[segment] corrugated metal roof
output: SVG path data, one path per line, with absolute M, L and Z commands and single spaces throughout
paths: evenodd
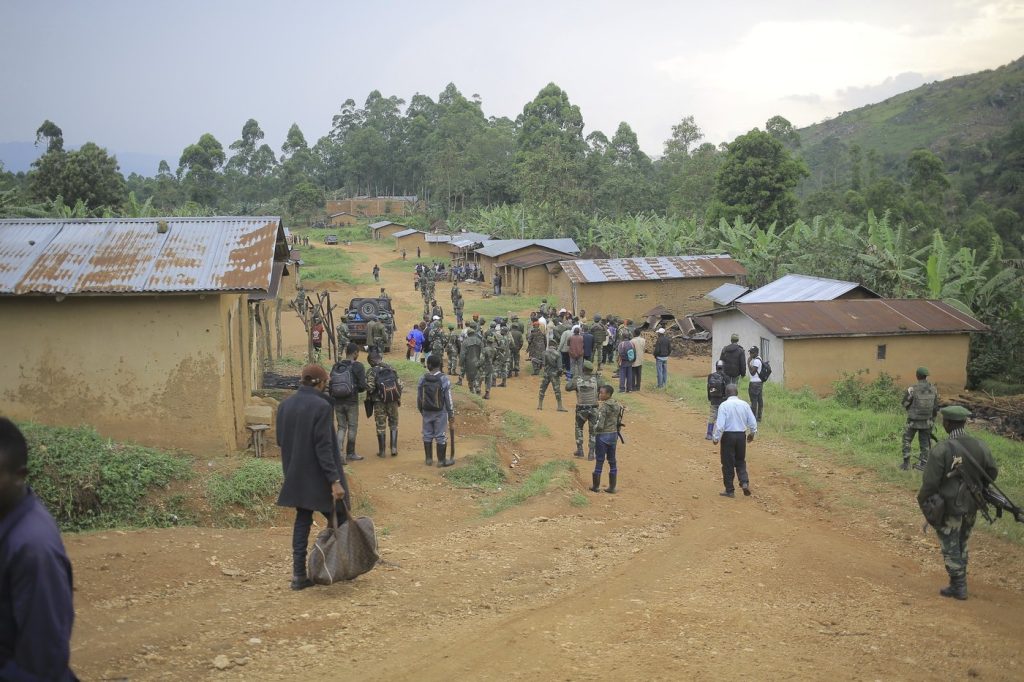
M 374 230 L 375 230 L 391 225 L 395 225 L 405 227 L 404 225 L 390 221 L 380 221 L 370 224 L 369 227 Z
M 860 289 L 877 299 L 878 295 L 858 283 L 796 274 L 788 274 L 735 300 L 739 303 L 759 303 L 805 301 L 819 301 L 834 300 L 855 289 Z
M 447 243 L 451 241 L 453 235 L 443 234 L 433 234 L 427 233 L 424 240 L 428 243 Z
M 288 260 L 289 253 L 279 217 L 235 217 L 65 220 L 0 220 L 0 294 L 84 294 L 270 290 L 273 262 Z M 159 232 L 160 222 L 167 222 L 167 232 Z
M 728 305 L 751 290 L 747 287 L 733 283 L 725 283 L 705 295 L 706 298 L 720 305 Z
M 771 303 L 737 304 L 736 308 L 780 338 L 960 333 L 989 330 L 987 325 L 941 301 L 914 299 L 842 299 L 830 301 L 806 301 Z
M 521 268 L 527 268 L 546 264 L 559 261 L 565 259 L 565 254 L 546 252 L 535 252 L 512 257 L 507 260 L 497 263 L 498 266 L 511 266 Z
M 572 239 L 566 238 L 558 239 L 522 239 L 500 240 L 484 240 L 482 248 L 475 250 L 478 254 L 489 257 L 497 257 L 534 245 L 543 247 L 566 254 L 575 255 L 579 253 L 580 249 Z
M 392 238 L 398 238 L 407 236 L 421 232 L 418 230 L 410 228 L 392 234 Z
M 691 256 L 650 257 L 564 261 L 562 266 L 572 283 L 596 283 L 622 281 L 636 281 L 731 276 L 745 275 L 746 271 L 741 264 L 727 255 L 697 255 Z
M 458 250 L 470 248 L 484 241 L 476 236 L 457 235 L 452 238 L 450 244 Z

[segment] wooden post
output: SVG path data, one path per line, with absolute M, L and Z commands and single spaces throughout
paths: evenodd
M 283 350 L 281 322 L 282 308 L 282 302 L 281 298 L 277 298 L 276 301 L 275 320 L 276 342 L 276 357 L 278 358 L 282 357 Z

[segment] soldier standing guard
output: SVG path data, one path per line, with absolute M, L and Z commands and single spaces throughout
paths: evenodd
M 476 323 L 471 322 L 466 336 L 463 340 L 460 358 L 460 365 L 469 383 L 469 389 L 471 393 L 479 394 L 479 386 L 480 378 L 479 373 L 480 359 L 483 348 L 483 342 L 477 332 Z M 456 385 L 462 385 L 461 376 Z
M 592 478 L 592 486 L 590 490 L 594 492 L 600 492 L 600 483 L 604 461 L 608 459 L 609 469 L 609 485 L 605 492 L 616 493 L 617 479 L 617 463 L 616 452 L 624 415 L 625 407 L 620 405 L 610 397 L 614 394 L 614 388 L 609 385 L 602 385 L 599 390 L 599 401 L 597 421 L 595 428 L 596 434 L 596 463 Z
M 537 409 L 542 411 L 544 397 L 548 384 L 552 385 L 557 403 L 557 412 L 567 412 L 562 403 L 561 391 L 558 378 L 565 372 L 562 367 L 561 356 L 557 349 L 557 342 L 552 340 L 543 355 L 543 377 L 540 384 Z
M 596 424 L 598 416 L 598 389 L 602 382 L 601 377 L 593 372 L 594 366 L 592 361 L 584 361 L 581 375 L 566 384 L 565 391 L 577 391 L 577 402 L 575 414 L 575 433 L 576 451 L 572 454 L 576 457 L 583 458 L 583 425 L 588 423 L 588 449 L 587 460 L 594 460 L 595 456 L 596 436 Z
M 914 436 L 918 436 L 920 452 L 919 459 L 914 468 L 921 470 L 925 469 L 934 426 L 934 419 L 939 410 L 939 395 L 934 385 L 927 381 L 929 370 L 925 367 L 919 367 L 916 371 L 917 384 L 908 388 L 901 402 L 907 413 L 907 421 L 902 440 L 902 451 L 903 459 L 899 469 L 907 470 L 909 466 L 911 447 Z

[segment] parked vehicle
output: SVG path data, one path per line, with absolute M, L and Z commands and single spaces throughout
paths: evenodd
M 335 245 L 339 244 L 339 237 L 336 235 L 326 235 L 324 241 L 325 245 Z
M 387 339 L 386 346 L 383 350 L 388 353 L 391 349 L 396 326 L 390 298 L 352 298 L 345 315 L 348 327 L 350 340 L 358 345 L 367 345 L 368 341 L 366 332 L 367 322 L 373 319 L 380 320 L 385 326 L 387 330 Z

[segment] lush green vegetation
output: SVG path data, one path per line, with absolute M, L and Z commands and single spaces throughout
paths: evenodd
M 505 483 L 507 479 L 495 449 L 492 447 L 476 455 L 472 455 L 464 458 L 462 464 L 457 468 L 447 470 L 442 474 L 448 481 L 457 487 L 464 488 L 478 488 L 491 491 L 497 490 Z
M 283 474 L 280 462 L 275 460 L 255 459 L 248 459 L 230 473 L 213 475 L 207 482 L 207 494 L 212 508 L 216 515 L 215 520 L 233 526 L 246 526 L 251 522 L 262 523 L 272 518 L 276 511 L 275 502 L 283 481 Z
M 502 416 L 502 431 L 505 438 L 510 441 L 516 441 L 537 436 L 545 436 L 550 435 L 549 429 L 544 425 L 520 413 L 512 411 L 507 411 Z
M 544 493 L 553 487 L 563 487 L 568 485 L 571 479 L 571 474 L 576 468 L 575 462 L 568 460 L 553 460 L 543 464 L 535 470 L 519 485 L 505 491 L 497 497 L 487 498 L 483 501 L 483 516 L 488 517 L 493 516 L 513 506 L 520 504 L 533 497 Z
M 45 503 L 62 529 L 67 531 L 90 530 L 114 527 L 133 527 L 173 525 L 187 520 L 182 498 L 176 495 L 161 495 L 172 482 L 190 479 L 192 473 L 190 460 L 186 457 L 152 448 L 102 438 L 91 428 L 52 427 L 26 422 L 19 424 L 29 443 L 30 485 Z
M 302 249 L 301 254 L 303 265 L 301 270 L 303 281 L 321 282 L 330 281 L 342 282 L 352 285 L 368 284 L 373 282 L 371 270 L 373 266 L 367 266 L 365 257 L 360 254 L 348 253 L 343 247 L 339 248 L 316 246 L 311 245 Z
M 917 509 L 913 493 L 920 485 L 920 474 L 898 470 L 901 459 L 901 437 L 907 418 L 900 409 L 875 410 L 863 403 L 858 407 L 851 407 L 848 397 L 841 395 L 823 398 L 808 390 L 789 391 L 770 381 L 764 387 L 765 417 L 759 428 L 760 432 L 808 445 L 811 455 L 831 458 L 840 463 L 862 467 L 871 471 L 881 480 L 906 491 L 906 506 Z M 978 428 L 969 428 L 970 433 L 988 443 L 1000 467 L 998 485 L 1018 504 L 1024 503 L 1024 464 L 1020 444 Z M 668 394 L 680 397 L 704 414 L 707 403 L 704 380 L 669 376 Z M 891 395 L 891 382 L 884 377 L 871 383 L 853 377 L 840 381 L 844 388 L 859 383 L 854 389 L 861 395 Z M 1005 518 L 990 528 L 995 533 L 1024 543 L 1024 527 Z

